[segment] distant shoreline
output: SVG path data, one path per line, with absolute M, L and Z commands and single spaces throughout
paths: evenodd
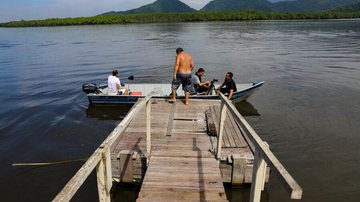
M 105 16 L 82 17 L 72 18 L 55 18 L 40 20 L 33 20 L 25 21 L 25 20 L 0 23 L 0 27 L 38 27 L 61 26 L 91 25 L 121 24 L 135 24 L 158 23 L 188 22 L 224 21 L 240 21 L 263 20 L 291 20 L 314 19 L 339 19 L 360 18 L 360 12 L 338 12 L 332 11 L 328 12 L 296 13 L 290 13 L 251 11 L 242 11 L 240 12 L 202 12 L 180 13 L 163 13 L 141 14 L 117 14 Z

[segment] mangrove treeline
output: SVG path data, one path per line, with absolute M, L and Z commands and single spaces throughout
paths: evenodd
M 121 24 L 129 24 L 152 23 L 190 22 L 213 21 L 230 21 L 253 20 L 289 20 L 312 19 L 330 19 L 353 18 L 360 18 L 360 12 L 337 12 L 333 11 L 329 12 L 313 13 L 284 13 L 272 12 L 250 11 L 243 11 L 239 12 L 204 12 L 182 13 L 171 13 L 149 14 L 117 14 L 106 16 L 83 17 L 71 18 L 54 18 L 42 20 L 33 20 L 25 21 L 25 20 L 0 23 L 0 27 L 28 27 L 51 26 L 60 26 L 83 25 Z

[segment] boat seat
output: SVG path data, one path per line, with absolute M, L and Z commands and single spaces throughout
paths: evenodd
M 101 94 L 107 95 L 107 88 L 104 89 L 100 88 L 98 90 L 100 93 Z
M 129 95 L 134 96 L 142 96 L 142 92 L 138 91 L 133 91 L 129 93 L 131 94 Z

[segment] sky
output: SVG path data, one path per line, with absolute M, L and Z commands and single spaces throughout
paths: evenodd
M 0 0 L 0 22 L 4 22 L 20 20 L 27 20 L 40 19 L 53 18 L 76 17 L 97 15 L 109 11 L 122 11 L 140 7 L 147 4 L 155 2 L 155 0 Z M 198 10 L 205 6 L 210 0 L 180 0 L 193 8 Z
M 122 11 L 140 7 L 147 4 L 155 2 L 155 0 L 0 0 L 0 22 L 5 22 L 19 20 L 29 20 L 36 19 L 57 18 L 70 17 L 91 16 L 97 15 L 109 11 Z M 211 0 L 180 0 L 195 9 L 200 9 L 207 4 Z

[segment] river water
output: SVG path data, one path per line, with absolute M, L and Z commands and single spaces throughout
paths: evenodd
M 304 192 L 302 201 L 317 202 L 359 201 L 360 195 L 360 104 L 360 20 L 268 21 L 122 25 L 84 26 L 39 28 L 0 28 L 0 195 L 1 201 L 47 201 L 52 200 L 85 161 L 46 166 L 12 166 L 13 163 L 32 162 L 50 162 L 88 158 L 125 115 L 129 108 L 90 107 L 80 85 L 87 82 L 106 83 L 106 79 L 113 68 L 117 68 L 123 78 L 134 75 L 134 82 L 170 83 L 176 48 L 181 47 L 195 58 L 196 68 L 202 67 L 206 69 L 205 79 L 217 78 L 221 81 L 228 70 L 234 73 L 234 80 L 238 83 L 265 80 L 265 84 L 245 102 L 237 106 L 261 137 L 270 144 L 270 148 L 302 187 Z M 262 195 L 262 201 L 273 202 L 291 201 L 289 196 L 276 178 L 272 176 Z M 75 201 L 97 201 L 97 190 L 94 173 L 75 197 Z M 233 188 L 227 187 L 229 201 L 247 201 L 249 186 Z M 120 186 L 114 198 L 123 201 L 135 201 L 137 187 Z

